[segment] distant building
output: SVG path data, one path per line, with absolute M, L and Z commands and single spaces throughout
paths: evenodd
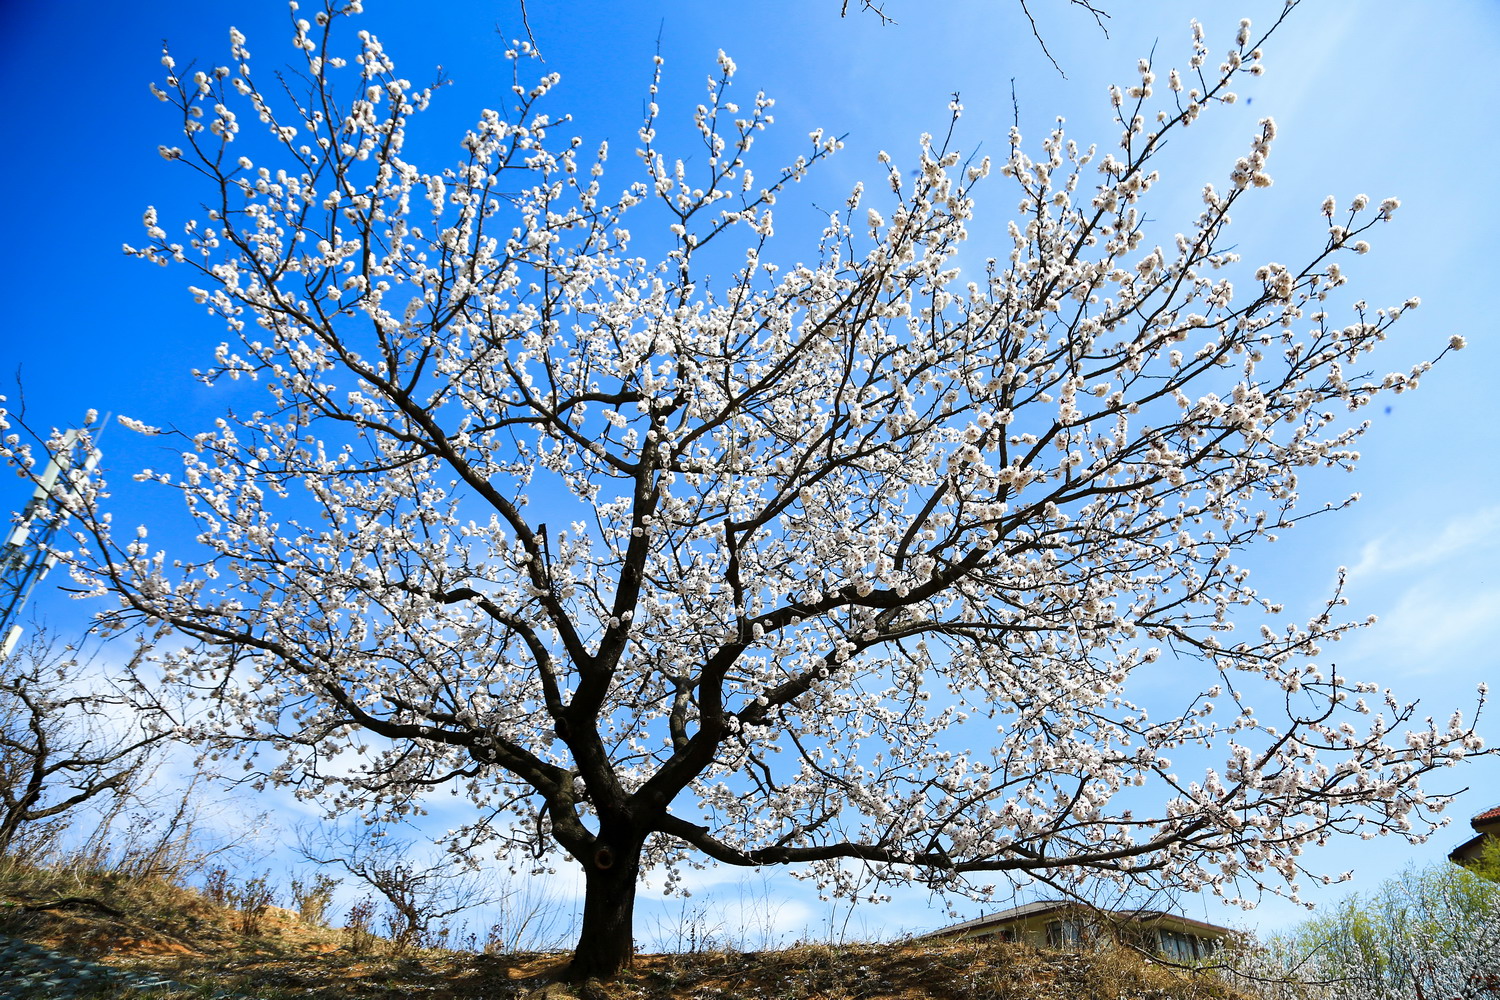
M 1493 839 L 1500 839 L 1500 805 L 1482 812 L 1473 817 L 1470 822 L 1476 835 L 1449 853 L 1449 860 L 1455 864 L 1466 866 L 1478 859 L 1486 844 Z
M 990 938 L 1067 951 L 1077 950 L 1098 939 L 1109 936 L 1133 946 L 1158 953 L 1168 959 L 1181 962 L 1199 961 L 1210 957 L 1232 932 L 1227 928 L 1160 910 L 1099 910 L 1061 899 L 1032 902 L 940 929 L 923 936 L 924 940 L 960 940 Z

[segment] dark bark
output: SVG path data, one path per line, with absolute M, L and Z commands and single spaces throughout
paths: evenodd
M 94 909 L 119 919 L 125 919 L 127 914 L 91 897 L 75 897 L 61 898 L 50 902 L 31 904 L 22 903 L 19 908 L 26 912 L 39 912 L 59 910 Z
M 30 808 L 35 802 L 37 795 L 25 795 L 16 802 L 3 802 L 3 810 L 0 810 L 0 856 L 6 855 L 26 818 Z M 0 780 L 4 780 L 4 776 L 0 774 Z
M 634 953 L 633 930 L 633 911 L 643 843 L 642 835 L 630 834 L 611 838 L 600 837 L 583 863 L 586 881 L 584 907 L 580 937 L 566 976 L 571 981 L 580 982 L 590 978 L 607 979 L 632 966 Z

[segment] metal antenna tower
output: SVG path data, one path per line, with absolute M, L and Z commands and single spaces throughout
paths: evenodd
M 21 634 L 20 616 L 33 590 L 57 561 L 51 544 L 68 517 L 62 501 L 76 490 L 76 480 L 93 469 L 102 455 L 97 447 L 84 448 L 83 431 L 71 428 L 63 435 L 60 449 L 52 456 L 37 483 L 36 489 L 20 515 L 15 527 L 0 547 L 0 660 L 9 655 Z M 108 417 L 98 425 L 101 430 Z

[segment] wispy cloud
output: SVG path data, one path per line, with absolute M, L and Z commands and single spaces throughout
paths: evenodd
M 1370 631 L 1364 633 L 1360 644 L 1362 651 L 1377 655 L 1393 668 L 1394 673 L 1407 676 L 1452 672 L 1455 660 L 1473 655 L 1478 649 L 1491 649 L 1500 638 L 1500 589 L 1469 590 L 1460 585 L 1433 589 L 1413 588 L 1406 590 Z
M 1417 519 L 1404 522 L 1399 535 L 1393 531 L 1371 541 L 1362 550 L 1360 562 L 1349 570 L 1350 579 L 1375 577 L 1438 565 L 1456 557 L 1472 557 L 1482 551 L 1500 547 L 1500 505 L 1449 518 L 1438 530 L 1421 531 L 1422 522 Z

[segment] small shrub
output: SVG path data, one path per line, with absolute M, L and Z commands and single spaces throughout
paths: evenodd
M 438 930 L 446 919 L 465 910 L 491 902 L 496 898 L 493 884 L 467 868 L 456 868 L 448 857 L 425 866 L 409 857 L 410 843 L 390 838 L 385 827 L 355 832 L 329 827 L 299 832 L 298 851 L 318 865 L 338 865 L 381 895 L 386 905 L 382 910 L 390 946 L 400 952 L 411 947 L 427 947 L 430 940 L 447 940 L 451 933 Z
M 247 936 L 259 936 L 263 929 L 263 919 L 267 910 L 275 901 L 275 895 L 269 884 L 269 872 L 246 881 L 242 887 L 231 891 L 230 897 L 239 913 L 238 923 L 240 932 Z
M 399 912 L 388 907 L 384 917 L 386 936 L 390 943 L 390 949 L 393 954 L 404 955 L 410 946 L 415 943 L 416 933 L 410 922 Z
M 419 943 L 424 949 L 435 949 L 448 950 L 455 937 L 453 928 L 447 922 L 443 922 L 435 928 L 428 927 Z
M 218 906 L 227 907 L 231 905 L 230 897 L 232 890 L 230 874 L 227 868 L 223 866 L 216 866 L 206 873 L 203 891 L 205 897 Z
M 305 923 L 315 926 L 324 926 L 328 907 L 332 900 L 334 890 L 341 883 L 337 878 L 321 873 L 316 873 L 310 885 L 296 879 L 291 880 L 291 895 L 300 916 Z
M 377 936 L 372 929 L 376 906 L 372 898 L 367 896 L 350 908 L 346 922 L 346 929 L 349 933 L 349 947 L 354 954 L 361 955 L 366 954 L 373 950 Z

